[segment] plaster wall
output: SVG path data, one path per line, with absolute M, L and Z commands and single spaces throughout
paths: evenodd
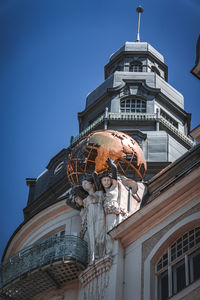
M 113 262 L 111 268 L 109 272 L 109 279 L 108 290 L 109 300 L 122 300 L 123 298 L 123 290 L 124 270 L 124 260 L 123 258 L 124 254 L 124 250 L 121 245 L 119 241 L 114 241 L 113 246 Z
M 124 284 L 124 300 L 125 300 L 134 299 L 140 300 L 141 298 L 141 273 L 142 253 L 142 247 L 140 243 L 136 243 L 138 244 L 134 244 L 128 249 L 126 249 L 125 253 Z

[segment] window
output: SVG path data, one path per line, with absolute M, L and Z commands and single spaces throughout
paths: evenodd
M 178 122 L 177 122 L 164 111 L 161 109 L 160 111 L 160 115 L 174 126 L 177 128 L 178 128 Z
M 172 244 L 165 252 L 156 265 L 156 273 L 158 280 L 158 299 L 165 300 L 184 289 L 185 287 L 199 278 L 200 278 L 200 227 L 196 227 L 196 228 L 185 233 Z
M 60 172 L 64 166 L 64 161 L 60 162 L 55 168 L 54 171 L 54 175 L 57 175 L 59 172 L 60 174 Z
M 146 101 L 138 99 L 123 99 L 125 100 L 121 100 L 120 107 L 120 111 L 123 113 L 146 113 Z
M 142 72 L 142 63 L 140 62 L 131 62 L 129 68 L 129 72 Z
M 160 76 L 160 71 L 158 70 L 159 69 L 154 66 L 151 67 L 151 72 L 154 72 Z

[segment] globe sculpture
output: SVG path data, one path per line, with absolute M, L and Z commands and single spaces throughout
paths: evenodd
M 107 163 L 107 159 L 109 158 L 113 159 L 117 167 L 118 173 L 122 175 L 136 179 L 136 178 L 141 179 L 144 177 L 147 169 L 145 158 L 142 150 L 135 140 L 129 136 L 121 132 L 112 130 L 99 130 L 91 133 L 87 136 L 83 137 L 79 142 L 72 150 L 69 156 L 67 172 L 69 182 L 73 185 L 77 185 L 81 183 L 84 174 L 91 174 L 96 171 L 99 174 L 109 170 L 109 166 Z

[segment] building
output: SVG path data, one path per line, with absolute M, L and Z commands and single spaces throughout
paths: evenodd
M 18 227 L 9 240 L 2 259 L 1 270 L 2 286 L 0 293 L 2 299 L 29 300 L 94 299 L 128 300 L 133 299 L 149 300 L 182 299 L 200 299 L 200 193 L 199 189 L 200 179 L 200 147 L 188 136 L 193 134 L 196 140 L 199 141 L 199 127 L 190 133 L 190 115 L 184 109 L 184 97 L 168 83 L 168 68 L 165 64 L 163 56 L 149 44 L 138 39 L 137 42 L 126 42 L 124 46 L 114 53 L 105 67 L 105 81 L 86 97 L 86 108 L 78 114 L 80 134 L 76 137 L 72 137 L 70 146 L 62 150 L 50 160 L 45 171 L 36 178 L 27 178 L 26 182 L 29 187 L 28 205 L 24 208 L 24 222 Z M 83 136 L 87 135 L 95 130 L 117 130 L 129 135 L 141 146 L 147 162 L 147 171 L 145 179 L 146 192 L 143 197 L 140 208 L 127 216 L 108 233 L 114 243 L 112 257 L 106 256 L 88 267 L 88 243 L 80 238 L 81 226 L 80 211 L 66 204 L 70 186 L 67 175 L 67 163 L 69 154 Z

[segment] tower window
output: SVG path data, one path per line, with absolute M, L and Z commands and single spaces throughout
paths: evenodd
M 161 75 L 159 70 L 157 70 L 159 69 L 154 66 L 151 67 L 151 72 L 154 72 L 160 76 Z
M 140 62 L 131 62 L 129 68 L 129 72 L 142 72 L 142 63 Z
M 125 100 L 121 100 L 120 107 L 120 111 L 123 113 L 146 113 L 146 101 L 138 99 L 123 99 Z
M 196 280 L 200 278 L 200 227 L 196 227 L 196 228 L 185 233 L 180 237 L 166 250 L 164 254 L 159 260 L 156 266 L 156 274 L 158 278 L 158 299 L 165 300 L 184 289 L 188 285 Z
M 172 118 L 164 111 L 161 109 L 160 110 L 160 115 L 174 126 L 177 128 L 178 128 L 178 122 L 177 122 Z

